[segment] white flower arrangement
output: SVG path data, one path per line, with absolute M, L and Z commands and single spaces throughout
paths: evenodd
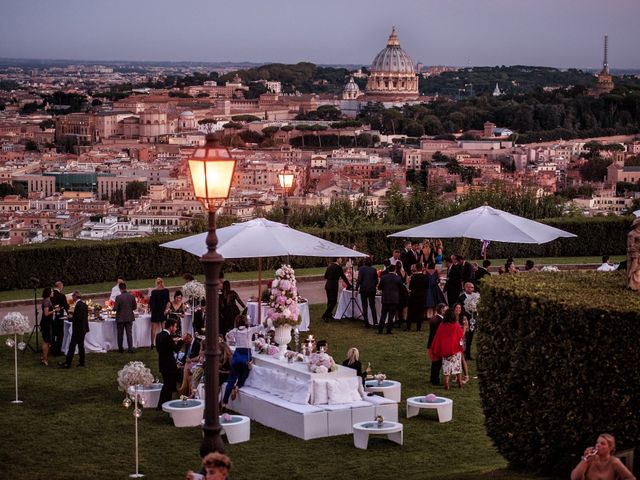
M 381 383 L 387 379 L 386 374 L 382 373 L 377 373 L 374 377 L 377 382 L 380 383 Z
M 480 300 L 480 293 L 475 292 L 466 297 L 464 304 L 464 310 L 469 313 L 473 314 L 477 313 L 478 309 L 478 304 Z
M 326 373 L 336 371 L 337 367 L 334 360 L 331 356 L 324 352 L 316 353 L 311 355 L 309 365 L 309 370 L 314 373 Z
M 540 271 L 543 272 L 558 272 L 560 271 L 558 267 L 553 265 L 545 265 L 547 266 L 543 266 Z
M 276 278 L 271 285 L 271 293 L 269 297 L 269 305 L 267 308 L 267 320 L 275 327 L 289 325 L 295 327 L 301 322 L 298 306 L 298 294 L 294 268 L 288 265 L 282 265 L 275 273 Z
M 147 368 L 143 362 L 137 361 L 132 361 L 123 367 L 118 373 L 117 379 L 119 390 L 127 393 L 130 386 L 140 385 L 146 388 L 154 382 L 154 378 L 149 368 Z
M 6 335 L 22 335 L 30 331 L 31 327 L 29 323 L 28 318 L 22 314 L 18 312 L 10 312 L 4 317 L 0 323 L 0 333 Z
M 204 285 L 196 280 L 192 280 L 183 285 L 182 290 L 183 296 L 190 299 L 195 300 L 205 298 L 206 294 Z

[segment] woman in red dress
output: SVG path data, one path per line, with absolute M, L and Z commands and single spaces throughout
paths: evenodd
M 464 348 L 462 344 L 464 333 L 452 310 L 448 310 L 443 321 L 436 332 L 432 345 L 429 351 L 429 355 L 432 361 L 443 360 L 444 389 L 449 390 L 449 377 L 454 374 L 457 378 L 459 387 L 463 388 L 462 373 L 462 365 L 461 361 Z

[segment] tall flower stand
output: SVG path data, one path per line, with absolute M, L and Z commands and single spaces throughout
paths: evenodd
M 135 473 L 128 476 L 132 478 L 140 478 L 146 475 L 139 473 L 139 448 L 138 425 L 138 418 L 142 415 L 142 411 L 138 406 L 144 407 L 146 403 L 141 391 L 139 393 L 139 385 L 134 385 L 132 393 L 129 389 L 128 395 L 123 402 L 123 407 L 128 408 L 133 404 L 134 408 L 133 412 L 134 420 L 135 444 Z
M 23 335 L 30 330 L 30 326 L 27 317 L 18 312 L 9 312 L 0 322 L 0 334 L 9 335 L 14 336 L 6 339 L 6 345 L 9 347 L 14 349 L 14 365 L 15 387 L 15 400 L 10 402 L 14 404 L 19 404 L 24 403 L 19 399 L 18 384 L 18 373 L 17 350 L 24 350 L 27 344 L 23 341 L 18 342 L 17 336 L 18 334 Z

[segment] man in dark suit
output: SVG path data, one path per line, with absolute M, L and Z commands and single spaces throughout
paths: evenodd
M 429 320 L 430 326 L 427 348 L 430 349 L 431 347 L 437 331 L 444 318 L 444 316 L 448 308 L 446 304 L 441 303 L 436 306 L 436 315 Z M 431 362 L 430 377 L 430 384 L 436 386 L 440 385 L 440 371 L 442 367 L 442 359 Z
M 74 354 L 77 346 L 79 355 L 79 362 L 78 366 L 85 367 L 85 353 L 84 342 L 85 336 L 89 331 L 89 318 L 88 308 L 81 295 L 78 291 L 74 291 L 72 297 L 75 303 L 71 320 L 72 324 L 72 334 L 66 356 L 66 361 L 59 364 L 61 368 L 69 368 L 71 367 Z
M 339 282 L 341 278 L 347 285 L 347 289 L 351 289 L 352 287 L 342 268 L 341 264 L 342 258 L 334 258 L 332 262 L 325 271 L 324 277 L 326 280 L 325 289 L 327 297 L 327 308 L 321 317 L 326 321 L 330 321 L 333 317 L 333 310 L 338 302 Z
M 119 352 L 124 353 L 123 344 L 123 335 L 126 330 L 128 352 L 133 354 L 132 325 L 135 320 L 135 315 L 134 313 L 137 308 L 137 304 L 134 296 L 127 291 L 126 283 L 123 282 L 119 284 L 121 293 L 116 297 L 114 309 L 116 313 L 117 339 Z
M 178 369 L 175 354 L 177 348 L 173 337 L 177 328 L 176 319 L 170 318 L 165 321 L 165 328 L 156 336 L 155 343 L 158 354 L 159 365 L 159 369 L 163 379 L 163 383 L 157 408 L 160 411 L 163 403 L 171 400 L 173 394 L 177 389 Z
M 447 300 L 450 308 L 456 303 L 456 302 L 462 290 L 462 267 L 459 263 L 456 255 L 451 255 L 451 265 L 448 272 L 444 290 L 447 292 Z
M 419 262 L 418 255 L 415 248 L 413 248 L 414 243 L 416 246 L 418 242 L 405 242 L 405 247 L 401 255 L 401 259 L 403 267 L 406 272 L 411 272 L 411 267 Z
M 471 353 L 471 347 L 476 327 L 476 321 L 472 312 L 468 312 L 465 308 L 465 300 L 474 293 L 474 284 L 470 282 L 466 282 L 464 285 L 464 290 L 457 299 L 457 303 L 460 303 L 462 307 L 461 315 L 466 316 L 469 326 L 469 330 L 465 334 L 465 339 L 466 345 L 464 354 L 466 360 L 472 360 Z
M 469 282 L 473 283 L 475 280 L 475 270 L 474 266 L 470 263 L 466 261 L 464 257 L 460 255 L 456 255 L 456 260 L 461 269 L 462 273 L 462 284 Z
M 490 276 L 491 275 L 488 269 L 491 265 L 491 261 L 489 260 L 484 260 L 482 265 L 483 266 L 478 268 L 475 275 L 475 287 L 476 291 L 480 292 L 479 284 L 482 278 L 486 276 Z
M 51 354 L 55 356 L 63 355 L 62 348 L 64 333 L 64 320 L 67 316 L 69 306 L 65 294 L 62 293 L 64 287 L 62 281 L 56 281 L 51 300 L 54 310 L 54 316 L 52 326 L 52 335 Z
M 388 268 L 388 273 L 380 278 L 378 288 L 382 293 L 382 304 L 381 317 L 378 326 L 378 334 L 381 334 L 386 321 L 387 327 L 386 334 L 392 334 L 392 329 L 395 316 L 397 312 L 400 301 L 400 288 L 405 288 L 400 277 L 396 273 L 396 266 L 391 264 Z
M 405 331 L 410 331 L 412 322 L 416 321 L 417 329 L 420 332 L 424 316 L 427 297 L 428 280 L 426 275 L 422 272 L 423 266 L 421 263 L 416 263 L 416 272 L 411 276 L 409 284 L 409 296 L 407 322 Z
M 364 320 L 364 324 L 366 328 L 370 327 L 368 320 L 368 311 L 371 310 L 372 314 L 373 325 L 378 325 L 377 314 L 375 306 L 375 299 L 378 282 L 378 275 L 376 269 L 372 267 L 372 261 L 370 257 L 367 257 L 358 272 L 357 288 L 360 294 L 362 310 Z

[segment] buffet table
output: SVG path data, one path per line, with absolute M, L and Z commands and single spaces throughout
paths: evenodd
M 361 298 L 358 291 L 353 291 L 353 306 L 351 302 L 352 294 L 352 290 L 343 289 L 340 294 L 339 301 L 334 318 L 339 320 L 344 317 L 358 319 L 363 319 Z M 381 305 L 381 295 L 376 295 L 375 300 L 375 306 L 378 320 L 380 319 Z M 368 316 L 368 320 L 369 324 L 373 325 L 373 316 L 370 308 L 369 307 Z
M 86 352 L 98 352 L 103 353 L 110 350 L 114 350 L 118 348 L 117 341 L 117 330 L 115 318 L 108 317 L 101 321 L 89 321 L 89 331 L 85 336 L 85 348 Z M 151 323 L 149 314 L 143 314 L 136 317 L 132 325 L 133 348 L 142 348 L 151 346 Z M 72 326 L 70 321 L 64 321 L 64 333 L 62 351 L 66 353 L 71 339 Z M 183 335 L 188 332 L 193 333 L 191 314 L 187 314 L 181 319 Z M 123 344 L 127 346 L 126 333 L 124 335 Z
M 263 302 L 261 305 L 261 321 L 258 321 L 258 302 L 254 301 L 246 301 L 247 309 L 247 313 L 250 322 L 250 326 L 255 326 L 265 321 L 268 307 L 268 303 Z M 309 331 L 310 323 L 309 302 L 303 302 L 298 305 L 301 318 L 301 323 L 298 327 L 298 331 L 304 332 Z

